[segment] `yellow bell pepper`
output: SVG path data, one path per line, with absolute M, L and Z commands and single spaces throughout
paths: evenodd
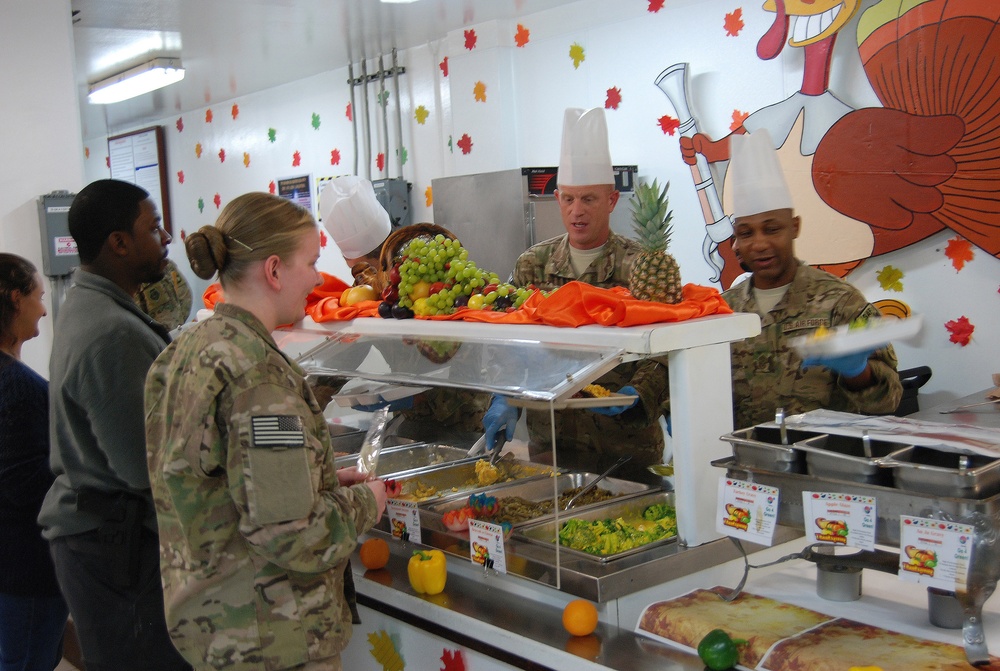
M 428 550 L 415 551 L 409 560 L 407 570 L 410 583 L 414 590 L 421 594 L 435 595 L 441 593 L 444 589 L 447 576 L 446 558 L 442 551 L 434 549 Z

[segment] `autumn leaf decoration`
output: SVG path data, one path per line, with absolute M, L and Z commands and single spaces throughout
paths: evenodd
M 530 31 L 526 27 L 521 24 L 517 24 L 517 29 L 514 38 L 515 43 L 517 47 L 524 47 L 528 42 L 530 38 Z
M 301 165 L 301 156 L 300 151 L 297 150 L 293 153 L 292 164 L 293 167 L 297 167 Z
M 179 117 L 176 122 L 175 125 L 178 132 L 183 132 L 184 127 L 183 118 Z
M 367 639 L 371 646 L 370 653 L 377 663 L 382 666 L 383 671 L 403 671 L 405 665 L 389 633 L 383 629 L 379 631 L 368 634 Z
M 475 29 L 465 29 L 464 32 L 464 45 L 466 49 L 471 51 L 476 47 L 477 39 L 477 35 Z
M 466 671 L 466 667 L 462 651 L 458 649 L 454 650 L 443 649 L 442 652 L 441 660 L 444 665 L 440 671 Z
M 471 152 L 473 144 L 471 137 L 467 134 L 463 134 L 460 139 L 456 143 L 461 150 L 463 154 L 467 155 Z
M 742 8 L 736 8 L 733 12 L 725 14 L 724 25 L 726 36 L 738 36 L 745 25 L 742 16 Z
M 239 115 L 239 108 L 238 104 L 234 103 L 231 108 L 231 115 L 234 121 L 235 120 L 236 120 Z
M 210 108 L 206 110 L 205 115 L 205 122 L 208 123 L 212 123 L 213 119 L 213 113 L 211 109 Z
M 330 165 L 339 165 L 341 159 L 341 155 L 339 149 L 335 149 L 331 150 L 330 155 Z
M 617 110 L 622 100 L 621 91 L 618 87 L 614 87 L 607 89 L 606 94 L 605 109 L 613 109 Z
M 648 5 L 648 12 L 653 13 L 657 13 L 663 8 L 664 4 L 664 0 L 649 0 Z
M 431 186 L 426 187 L 424 194 L 425 196 L 425 203 L 426 207 L 430 208 L 433 204 L 433 191 Z
M 577 43 L 573 43 L 570 47 L 569 51 L 569 55 L 572 61 L 573 61 L 574 69 L 578 69 L 580 65 L 585 59 L 585 55 L 584 48 Z
M 316 113 L 312 113 L 311 118 L 311 125 L 315 131 L 319 129 L 321 124 L 320 115 Z
M 274 143 L 276 140 L 276 129 L 274 128 L 269 128 L 267 134 L 269 142 Z
M 414 114 L 416 120 L 419 125 L 424 125 L 429 115 L 429 111 L 427 109 L 424 105 L 420 105 L 415 109 Z
M 474 86 L 474 99 L 478 102 L 486 102 L 486 85 L 481 81 L 477 81 Z
M 741 127 L 744 121 L 749 117 L 749 113 L 734 109 L 731 118 L 732 120 L 729 128 L 731 132 L 734 132 Z
M 964 267 L 965 263 L 971 261 L 974 257 L 974 253 L 970 241 L 957 237 L 948 241 L 945 254 L 952 262 L 953 267 L 960 272 Z
M 679 127 L 679 120 L 669 115 L 664 115 L 658 119 L 658 124 L 660 127 L 663 134 L 673 136 Z
M 964 347 L 968 345 L 971 340 L 975 327 L 964 315 L 955 320 L 949 321 L 945 323 L 945 328 L 950 334 L 949 340 L 953 343 L 959 344 Z
M 883 290 L 899 292 L 903 291 L 902 279 L 904 274 L 900 269 L 891 265 L 887 265 L 879 271 L 877 275 L 878 282 Z

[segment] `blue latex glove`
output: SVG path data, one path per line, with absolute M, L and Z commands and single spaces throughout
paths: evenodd
M 511 406 L 503 396 L 495 395 L 488 410 L 484 415 L 482 421 L 486 438 L 486 451 L 491 452 L 494 448 L 496 443 L 495 436 L 501 430 L 506 429 L 506 441 L 512 441 L 519 415 L 518 409 Z
M 634 401 L 629 405 L 598 407 L 587 408 L 593 413 L 607 416 L 616 416 L 634 407 L 639 402 L 638 393 L 634 387 L 630 386 L 623 386 L 617 393 L 623 395 L 631 395 L 636 397 Z
M 351 406 L 353 410 L 365 412 L 373 412 L 387 407 L 390 412 L 396 412 L 413 408 L 413 396 L 408 396 L 401 399 L 390 401 L 384 401 L 366 405 L 357 405 Z
M 803 360 L 802 367 L 805 368 L 819 366 L 825 367 L 837 373 L 846 378 L 852 378 L 862 374 L 867 366 L 868 360 L 872 352 L 867 351 L 837 356 L 822 356 L 808 357 Z

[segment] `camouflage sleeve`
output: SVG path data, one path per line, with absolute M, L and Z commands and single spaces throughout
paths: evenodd
M 313 573 L 329 569 L 346 559 L 356 546 L 357 535 L 373 526 L 377 513 L 375 497 L 367 486 L 340 487 L 331 466 L 333 458 L 328 439 L 317 430 L 314 410 L 306 399 L 281 385 L 265 382 L 245 390 L 234 398 L 228 434 L 228 464 L 230 494 L 240 514 L 240 532 L 257 553 L 270 562 L 290 571 Z
M 539 282 L 544 275 L 545 259 L 539 257 L 535 249 L 531 248 L 520 255 L 517 260 L 511 278 L 513 285 L 520 287 Z
M 666 356 L 649 358 L 638 363 L 634 374 L 627 384 L 637 390 L 641 402 L 635 407 L 623 414 L 622 418 L 632 424 L 639 426 L 646 426 L 656 422 L 661 414 L 669 411 L 669 382 L 667 360 Z

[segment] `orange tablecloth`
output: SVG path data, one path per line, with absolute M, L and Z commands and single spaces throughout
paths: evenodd
M 684 285 L 682 292 L 683 300 L 676 304 L 665 304 L 634 299 L 625 288 L 602 289 L 580 282 L 571 282 L 546 296 L 539 292 L 534 293 L 518 310 L 511 312 L 497 312 L 464 309 L 453 314 L 415 318 L 437 320 L 455 320 L 515 324 L 532 324 L 569 327 L 597 324 L 605 326 L 630 326 L 679 321 L 715 314 L 728 314 L 732 312 L 716 289 L 694 284 Z M 340 294 L 349 286 L 335 277 L 324 273 L 324 282 L 311 293 L 307 301 L 306 313 L 316 322 L 343 321 L 361 317 L 377 317 L 378 301 L 366 301 L 350 306 L 341 306 L 339 302 Z M 208 309 L 223 299 L 218 284 L 212 284 L 202 296 Z

